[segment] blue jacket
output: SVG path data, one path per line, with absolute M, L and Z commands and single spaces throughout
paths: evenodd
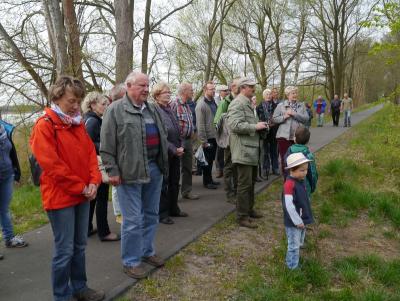
M 325 113 L 326 105 L 327 105 L 325 100 L 323 98 L 322 102 L 321 113 Z M 317 113 L 318 100 L 315 100 L 313 105 L 314 107 L 315 112 Z
M 282 204 L 284 215 L 284 222 L 285 226 L 290 227 L 294 227 L 300 223 L 302 223 L 305 225 L 314 223 L 314 221 L 309 198 L 308 197 L 305 186 L 304 181 L 300 181 L 296 179 L 289 176 L 286 180 L 284 184 L 284 189 L 282 197 Z M 293 203 L 294 208 L 289 206 Z M 290 203 L 290 196 L 292 196 L 292 200 Z M 286 197 L 289 201 L 285 200 Z
M 0 125 L 1 123 L 4 127 L 7 133 L 7 135 L 12 145 L 12 150 L 11 148 L 10 156 L 12 163 L 14 171 L 14 180 L 18 182 L 19 182 L 21 176 L 21 172 L 16 150 L 15 146 L 12 140 L 12 135 L 13 131 L 16 127 L 6 122 L 1 119 L 0 120 Z

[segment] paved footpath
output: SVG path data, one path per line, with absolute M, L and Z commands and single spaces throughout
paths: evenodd
M 30 243 L 29 247 L 21 249 L 7 249 L 1 246 L 0 253 L 5 255 L 4 260 L 0 261 L 0 300 L 17 301 L 43 301 L 52 300 L 50 280 L 50 268 L 53 246 L 51 229 L 48 224 L 33 231 L 24 234 L 25 239 Z M 224 191 L 222 186 L 216 190 L 208 190 L 203 188 L 201 184 L 201 177 L 193 176 L 193 192 L 201 195 L 201 199 L 194 201 L 181 200 L 180 205 L 183 211 L 190 213 L 188 218 L 174 218 L 176 224 L 170 225 L 160 225 L 157 233 L 156 244 L 156 250 L 161 257 L 168 258 L 172 256 L 234 210 L 234 206 L 224 201 Z M 88 245 L 86 253 L 88 285 L 96 289 L 103 289 L 106 293 L 106 299 L 111 300 L 122 293 L 128 288 L 134 284 L 136 280 L 129 278 L 123 273 L 120 258 L 120 242 L 100 242 L 96 236 L 88 238 Z M 329 124 L 321 128 L 312 128 L 310 146 L 315 151 L 321 148 L 348 129 L 341 127 L 333 127 Z M 354 125 L 381 109 L 382 105 L 359 113 L 353 114 L 352 121 Z M 109 217 L 110 226 L 112 231 L 119 232 L 119 225 L 115 223 L 110 204 Z M 256 189 L 257 193 L 263 190 L 277 177 L 273 176 L 267 181 L 257 184 Z

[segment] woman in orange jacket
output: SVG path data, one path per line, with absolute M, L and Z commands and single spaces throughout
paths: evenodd
M 95 198 L 98 186 L 101 182 L 101 175 L 98 166 L 95 148 L 84 126 L 80 112 L 80 104 L 85 92 L 83 84 L 77 79 L 67 76 L 61 76 L 49 90 L 49 99 L 51 107 L 45 109 L 45 114 L 37 120 L 33 129 L 30 141 L 32 151 L 42 169 L 40 180 L 40 186 L 44 208 L 47 212 L 53 230 L 55 249 L 52 264 L 52 283 L 54 300 L 69 300 L 73 297 L 79 300 L 102 300 L 105 292 L 93 290 L 87 287 L 86 280 L 85 257 L 89 211 L 89 201 Z

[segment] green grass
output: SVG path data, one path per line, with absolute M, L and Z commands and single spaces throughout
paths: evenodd
M 39 188 L 31 185 L 24 185 L 15 189 L 10 207 L 11 212 L 13 221 L 14 229 L 16 233 L 22 233 L 32 229 L 38 228 L 40 226 L 48 222 L 47 216 L 45 212 L 42 207 L 42 203 Z

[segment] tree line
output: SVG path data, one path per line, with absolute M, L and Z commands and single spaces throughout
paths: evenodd
M 399 58 L 396 54 L 396 47 L 386 48 L 381 45 L 398 45 L 400 41 L 396 1 L 382 0 L 170 0 L 163 1 L 150 0 L 4 0 L 0 6 L 0 99 L 12 105 L 20 102 L 42 106 L 47 105 L 47 89 L 59 74 L 69 74 L 83 80 L 88 91 L 96 90 L 101 91 L 123 81 L 131 69 L 138 69 L 147 74 L 155 81 L 162 79 L 173 85 L 183 81 L 191 82 L 199 89 L 208 79 L 224 84 L 236 77 L 245 75 L 256 78 L 262 90 L 271 85 L 280 87 L 281 96 L 286 85 L 298 85 L 307 91 L 302 97 L 314 97 L 317 92 L 328 98 L 348 92 L 353 98 L 368 102 L 396 90 L 400 81 Z M 382 36 L 380 28 L 387 29 Z

